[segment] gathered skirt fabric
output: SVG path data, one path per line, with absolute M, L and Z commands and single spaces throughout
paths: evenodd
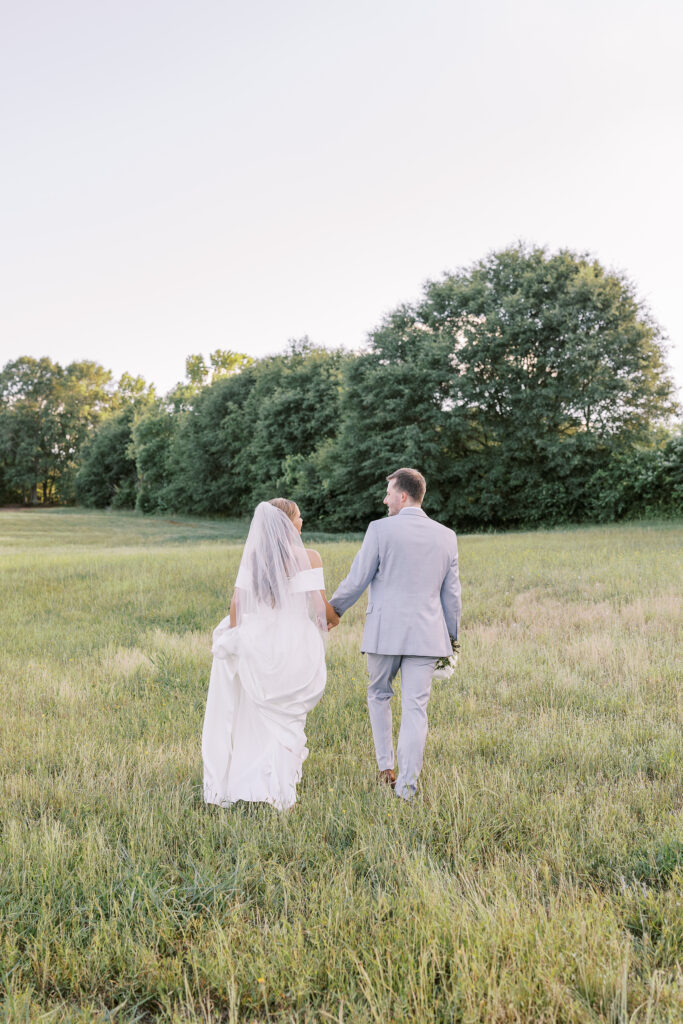
M 204 768 L 204 800 L 225 807 L 239 800 L 266 802 L 280 809 L 290 808 L 296 802 L 296 785 L 300 781 L 303 763 L 308 754 L 305 731 L 307 713 L 320 701 L 326 682 L 325 648 L 320 632 L 306 614 L 268 610 L 244 617 L 238 627 L 230 628 L 229 617 L 223 620 L 213 633 L 213 659 L 202 738 L 202 752 Z

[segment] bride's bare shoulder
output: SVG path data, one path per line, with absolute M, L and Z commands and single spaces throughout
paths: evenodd
M 305 549 L 310 562 L 311 568 L 322 568 L 322 560 L 320 554 L 316 550 L 312 549 Z

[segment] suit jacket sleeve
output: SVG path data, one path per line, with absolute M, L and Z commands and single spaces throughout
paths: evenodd
M 354 560 L 347 576 L 338 587 L 330 600 L 330 604 L 340 616 L 357 601 L 374 577 L 379 566 L 379 548 L 374 523 L 370 523 L 362 545 Z
M 441 603 L 450 636 L 457 640 L 458 636 L 461 613 L 461 589 L 459 577 L 457 541 L 455 541 L 450 563 L 447 573 L 442 584 L 440 595 Z

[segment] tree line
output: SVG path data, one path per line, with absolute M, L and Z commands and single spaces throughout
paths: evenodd
M 683 513 L 683 436 L 673 421 L 679 410 L 666 364 L 664 336 L 624 274 L 604 269 L 597 261 L 565 249 L 555 253 L 521 244 L 478 260 L 473 266 L 427 283 L 419 300 L 388 313 L 361 352 L 325 349 L 304 339 L 290 343 L 284 353 L 257 360 L 231 350 L 187 358 L 186 379 L 162 397 L 142 379 L 126 374 L 115 384 L 109 372 L 94 362 L 79 362 L 63 368 L 49 360 L 24 358 L 8 363 L 0 374 L 0 496 L 3 503 L 77 503 L 90 507 L 136 508 L 142 511 L 234 516 L 248 515 L 259 500 L 281 494 L 298 501 L 308 524 L 332 530 L 358 529 L 380 514 L 385 475 L 402 464 L 420 467 L 428 480 L 426 511 L 461 530 L 618 519 L 626 516 L 675 515 Z

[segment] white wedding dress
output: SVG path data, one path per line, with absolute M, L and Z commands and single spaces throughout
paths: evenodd
M 234 591 L 241 596 L 242 611 L 237 626 L 231 629 L 229 616 L 222 620 L 213 632 L 213 659 L 202 738 L 204 770 L 204 800 L 225 807 L 237 801 L 263 801 L 283 810 L 294 805 L 303 763 L 307 755 L 305 728 L 307 713 L 319 702 L 326 684 L 325 642 L 326 625 L 320 611 L 320 591 L 324 589 L 323 569 L 302 569 L 283 579 L 283 597 L 275 603 L 255 600 L 246 558 L 248 542 Z M 304 564 L 297 549 L 296 567 Z M 261 545 L 257 558 L 264 559 Z M 295 544 L 289 534 L 287 543 Z

